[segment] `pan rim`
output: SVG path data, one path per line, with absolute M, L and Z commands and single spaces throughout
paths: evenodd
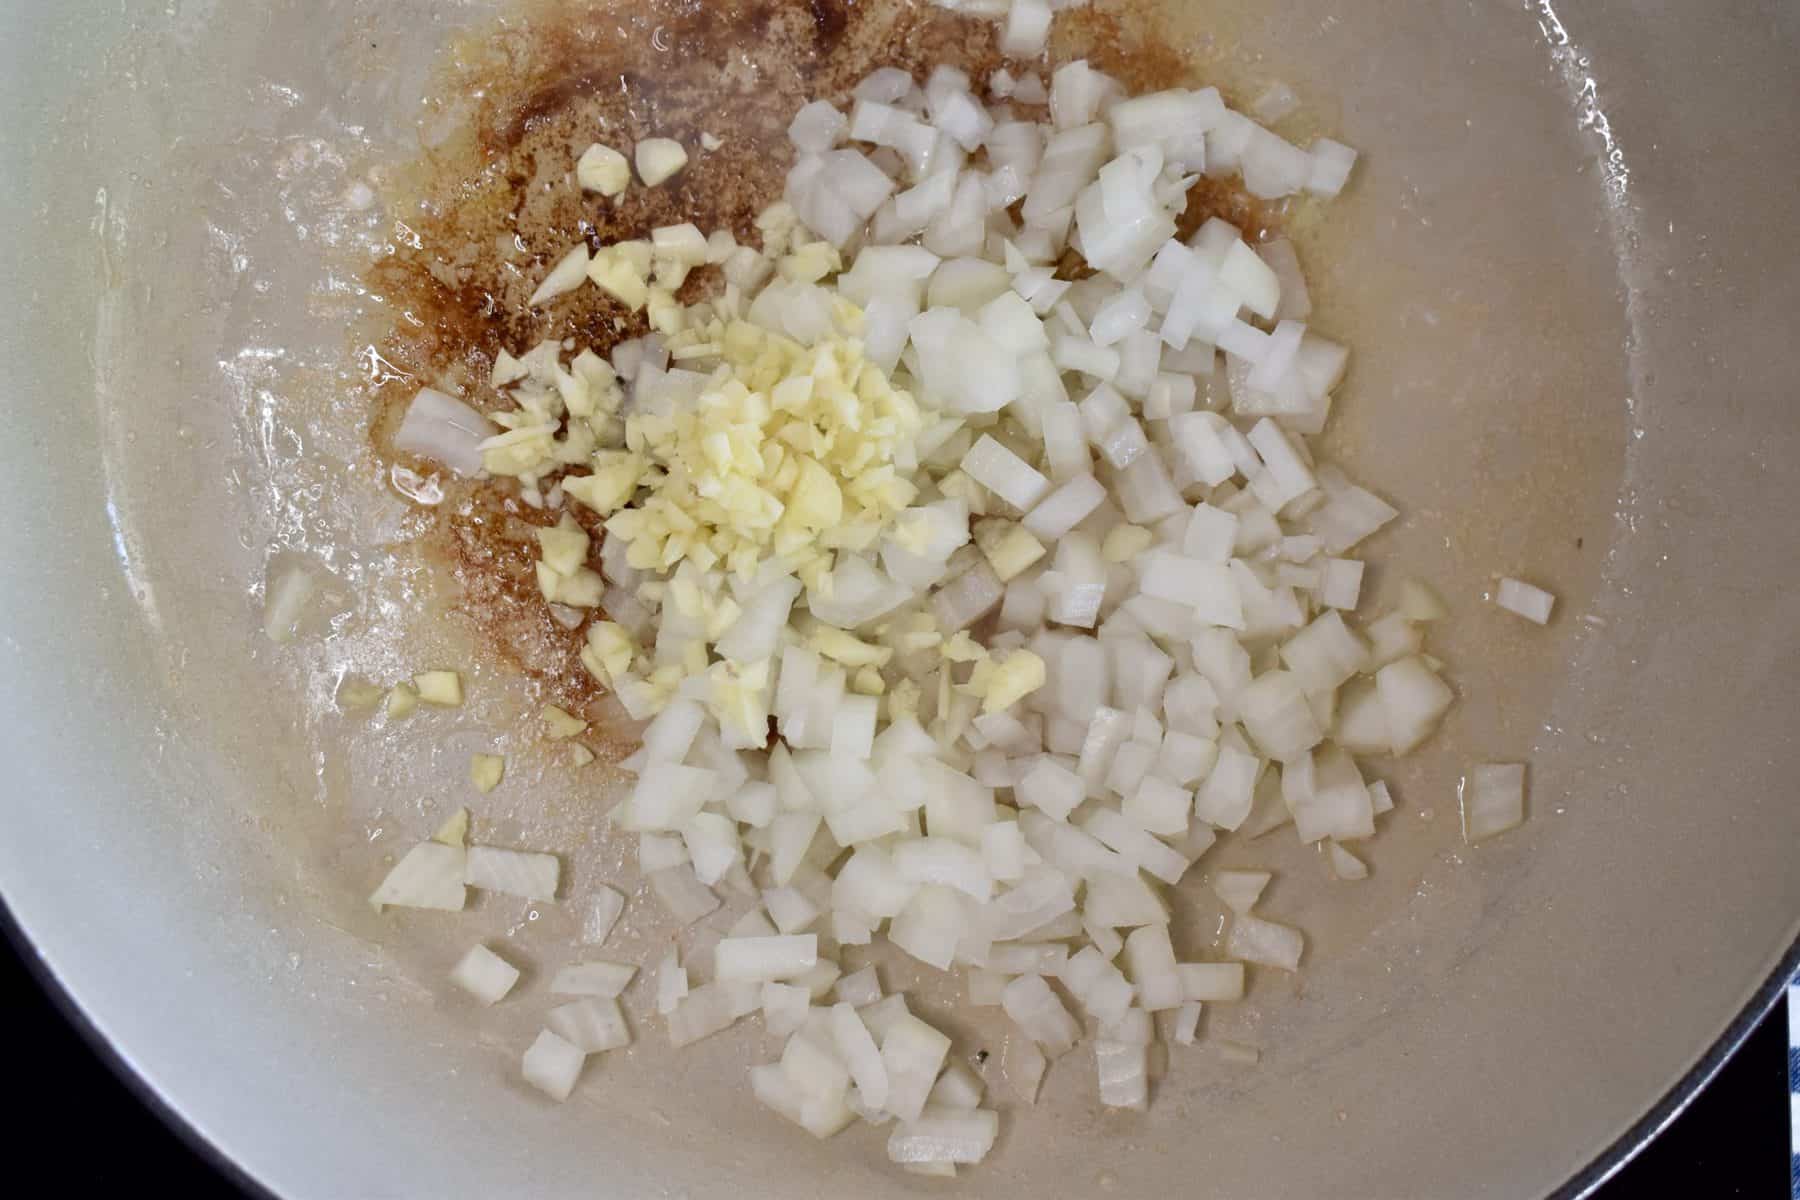
M 1800 935 L 1794 937 L 1774 969 L 1697 1061 L 1638 1119 L 1549 1196 L 1546 1200 L 1580 1200 L 1591 1195 L 1620 1171 L 1671 1125 L 1706 1087 L 1780 1001 L 1800 973 Z

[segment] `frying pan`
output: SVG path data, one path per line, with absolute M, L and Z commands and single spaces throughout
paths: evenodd
M 1254 1069 L 1178 1053 L 1147 1116 L 1101 1112 L 1075 1059 L 1054 1069 L 1036 1109 L 1009 1111 L 996 1155 L 965 1186 L 986 1195 L 1489 1196 L 1580 1195 L 1659 1128 L 1716 1067 L 1794 968 L 1800 906 L 1794 502 L 1800 482 L 1796 379 L 1800 9 L 1788 3 L 1670 6 L 1619 0 L 1400 2 L 1363 8 L 1226 0 L 1166 6 L 1159 36 L 1236 91 L 1285 80 L 1320 124 L 1366 154 L 1354 187 L 1302 245 L 1321 317 L 1356 353 L 1328 446 L 1406 514 L 1370 559 L 1435 582 L 1455 611 L 1438 646 L 1464 700 L 1429 752 L 1392 776 L 1400 806 L 1361 889 L 1326 886 L 1319 864 L 1293 847 L 1224 846 L 1218 863 L 1275 866 L 1269 909 L 1310 932 L 1300 975 L 1265 979 L 1211 1030 L 1263 1049 Z M 442 613 L 444 581 L 412 545 L 418 515 L 388 487 L 367 452 L 366 367 L 345 341 L 362 300 L 345 264 L 404 234 L 369 171 L 417 154 L 421 105 L 451 34 L 496 20 L 492 5 L 444 0 L 110 3 L 8 5 L 1 24 L 4 179 L 8 439 L 1 450 L 0 893 L 57 982 L 126 1065 L 193 1130 L 270 1191 L 286 1197 L 910 1195 L 929 1185 L 892 1173 L 868 1130 L 817 1145 L 750 1103 L 741 1068 L 769 1050 L 750 1028 L 673 1055 L 650 1019 L 559 1108 L 518 1083 L 516 1063 L 575 931 L 570 906 L 487 903 L 458 921 L 370 913 L 362 900 L 385 863 L 463 798 L 470 750 L 508 751 L 509 782 L 475 808 L 484 840 L 563 852 L 573 895 L 603 879 L 634 887 L 625 851 L 596 832 L 610 777 L 559 768 L 517 731 L 534 693 Z M 390 678 L 430 663 L 469 671 L 471 705 L 389 730 L 335 714 L 331 689 L 348 669 Z M 1532 817 L 1518 834 L 1469 850 L 1457 835 L 1454 784 L 1462 765 L 1529 759 Z M 257 603 L 271 568 L 294 557 L 325 573 L 315 624 L 293 648 L 261 639 Z M 477 938 L 508 946 L 529 968 L 517 999 L 479 1014 L 443 986 L 448 964 Z M 1527 575 L 1560 594 L 1550 628 L 1523 627 L 1482 600 L 1497 574 Z M 647 954 L 668 935 L 637 894 L 616 955 Z M 985 1031 L 952 1021 L 964 1054 Z

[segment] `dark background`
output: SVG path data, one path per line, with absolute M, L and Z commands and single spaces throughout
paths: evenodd
M 9 1121 L 11 1146 L 29 1149 L 34 1162 L 55 1164 L 59 1194 L 76 1197 L 170 1191 L 189 1200 L 229 1200 L 262 1194 L 245 1191 L 165 1125 L 112 1070 L 45 993 L 9 938 L 0 934 L 0 1025 L 11 1031 L 10 1078 L 30 1088 L 18 1089 L 27 1100 Z M 1790 1196 L 1789 1085 L 1785 1010 L 1779 1004 L 1710 1085 L 1672 1127 L 1597 1195 L 1602 1200 L 1671 1195 L 1761 1198 Z

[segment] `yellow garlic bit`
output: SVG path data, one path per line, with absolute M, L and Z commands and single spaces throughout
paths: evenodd
M 1031 651 L 1020 649 L 1011 652 L 1003 659 L 986 658 L 978 662 L 965 691 L 981 699 L 983 712 L 989 714 L 1005 710 L 1044 685 L 1047 675 L 1044 660 Z
M 911 445 L 926 423 L 917 402 L 864 357 L 862 343 L 846 331 L 861 327 L 861 313 L 840 301 L 833 306 L 840 331 L 810 346 L 743 320 L 690 320 L 670 340 L 673 355 L 697 348 L 722 360 L 691 402 L 677 401 L 634 412 L 622 423 L 626 450 L 594 450 L 589 475 L 565 479 L 564 492 L 609 519 L 605 528 L 627 544 L 627 563 L 639 569 L 666 573 L 686 560 L 708 569 L 723 559 L 734 573 L 748 578 L 769 555 L 785 557 L 799 569 L 818 549 L 872 550 L 917 496 L 917 488 L 895 464 L 903 450 L 910 465 Z M 836 268 L 835 253 L 807 245 L 794 252 L 802 275 L 821 263 L 828 273 Z
M 596 621 L 588 627 L 585 644 L 580 655 L 582 663 L 593 676 L 601 682 L 615 687 L 619 678 L 629 671 L 635 653 L 631 637 L 623 627 L 611 621 Z

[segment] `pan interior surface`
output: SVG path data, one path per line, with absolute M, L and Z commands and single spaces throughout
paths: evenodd
M 1561 18 L 1549 3 L 1397 4 L 1364 21 L 1295 2 L 1166 4 L 1153 23 L 1165 45 L 1243 101 L 1277 78 L 1291 85 L 1320 129 L 1364 152 L 1353 188 L 1318 220 L 1296 230 L 1321 329 L 1353 347 L 1326 447 L 1404 514 L 1369 550 L 1378 600 L 1409 574 L 1433 582 L 1453 611 L 1435 645 L 1463 699 L 1428 752 L 1390 774 L 1399 806 L 1360 886 L 1337 885 L 1289 839 L 1222 847 L 1210 866 L 1272 866 L 1269 912 L 1308 931 L 1302 973 L 1259 972 L 1246 1004 L 1208 1012 L 1208 1032 L 1262 1048 L 1254 1069 L 1179 1047 L 1146 1115 L 1101 1111 L 1080 1053 L 1053 1068 L 1036 1109 L 1009 1107 L 996 1154 L 962 1185 L 990 1194 L 1512 1196 L 1549 1192 L 1584 1168 L 1684 1075 L 1791 950 L 1800 918 L 1792 711 L 1800 668 L 1791 508 L 1800 435 L 1791 413 L 1800 207 L 1786 178 L 1800 155 L 1800 95 L 1785 87 L 1800 34 L 1793 6 L 1747 3 L 1732 21 L 1603 1 Z M 473 806 L 485 842 L 561 852 L 572 895 L 611 880 L 633 904 L 609 956 L 645 963 L 666 940 L 626 845 L 599 832 L 619 776 L 574 774 L 524 730 L 537 695 L 443 612 L 448 580 L 412 542 L 418 517 L 368 455 L 366 387 L 382 363 L 354 346 L 360 263 L 411 231 L 381 200 L 381 173 L 451 132 L 419 117 L 454 36 L 517 17 L 486 3 L 186 0 L 129 20 L 99 0 L 70 0 L 4 17 L 8 235 L 0 244 L 20 304 L 6 330 L 15 430 L 0 477 L 3 634 L 0 892 L 57 976 L 134 1069 L 226 1154 L 281 1196 L 911 1194 L 868 1129 L 817 1145 L 752 1103 L 742 1068 L 774 1047 L 750 1027 L 672 1053 L 640 990 L 627 994 L 638 1042 L 592 1066 L 572 1102 L 553 1108 L 517 1079 L 517 1058 L 548 1006 L 543 980 L 573 952 L 571 907 L 486 899 L 464 918 L 371 912 L 363 900 L 389 860 L 465 801 L 471 752 L 507 752 L 508 783 Z M 346 671 L 388 679 L 442 664 L 468 671 L 472 702 L 459 712 L 384 730 L 335 712 L 333 691 Z M 1455 781 L 1470 763 L 1529 761 L 1531 818 L 1519 832 L 1470 850 L 1459 834 Z M 297 559 L 330 571 L 319 624 L 294 648 L 262 639 L 258 596 L 271 570 Z M 516 1000 L 480 1013 L 445 987 L 448 966 L 476 940 L 509 947 L 528 973 Z M 1526 576 L 1558 593 L 1558 617 L 1541 631 L 1485 602 L 1497 575 Z M 955 1012 L 955 993 L 920 979 L 924 1004 L 972 1054 L 992 1030 Z

